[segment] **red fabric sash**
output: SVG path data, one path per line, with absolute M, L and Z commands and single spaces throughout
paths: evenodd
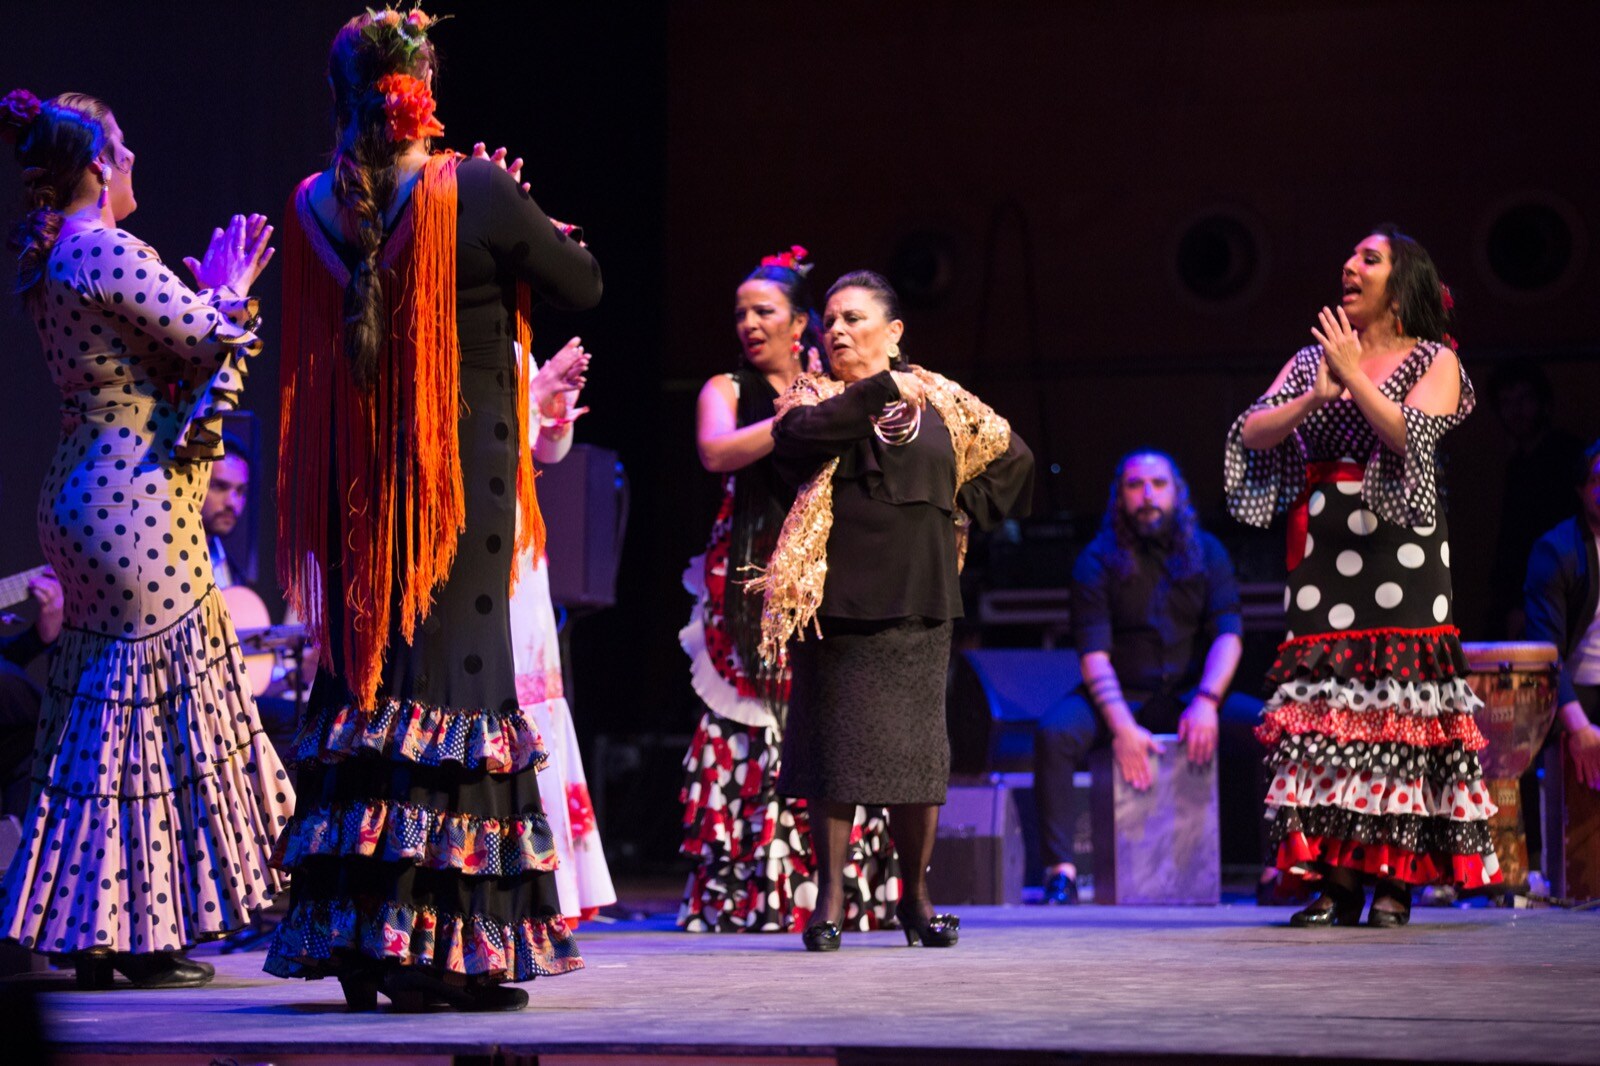
M 1365 473 L 1364 465 L 1349 461 L 1307 463 L 1306 485 L 1288 513 L 1286 564 L 1288 570 L 1293 571 L 1304 559 L 1308 533 L 1310 495 L 1316 485 L 1338 482 L 1363 481 Z
M 434 593 L 449 578 L 465 516 L 458 424 L 461 414 L 456 303 L 457 154 L 442 153 L 429 160 L 417 182 L 410 210 L 392 234 L 379 264 L 389 326 L 379 358 L 379 378 L 370 393 L 354 385 L 343 350 L 342 297 L 349 274 L 310 211 L 308 178 L 292 198 L 284 219 L 284 316 L 279 453 L 277 570 L 289 602 L 324 648 L 329 645 L 324 581 L 332 563 L 341 568 L 343 662 L 328 664 L 342 675 L 362 708 L 373 707 L 397 607 L 399 634 L 409 643 L 432 609 Z M 518 468 L 518 549 L 542 549 L 544 528 L 534 493 L 526 389 L 529 295 L 519 286 L 516 333 L 525 357 L 516 370 L 522 448 Z

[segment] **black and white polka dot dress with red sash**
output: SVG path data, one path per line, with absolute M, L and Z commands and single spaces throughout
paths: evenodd
M 1265 528 L 1277 513 L 1288 513 L 1288 577 L 1285 602 L 1289 632 L 1267 677 L 1270 693 L 1258 731 L 1274 773 L 1267 800 L 1279 868 L 1300 873 L 1337 866 L 1413 884 L 1448 883 L 1475 889 L 1502 880 L 1486 821 L 1492 812 L 1477 753 L 1485 744 L 1472 715 L 1480 702 L 1467 683 L 1468 670 L 1452 615 L 1448 528 L 1438 499 L 1436 445 L 1473 407 L 1476 399 L 1463 369 L 1458 407 L 1452 415 L 1432 416 L 1405 404 L 1405 398 L 1444 348 L 1424 340 L 1379 387 L 1402 408 L 1407 438 L 1403 456 L 1383 445 L 1352 399 L 1325 403 L 1274 449 L 1250 450 L 1242 443 L 1243 414 L 1227 437 L 1225 472 L 1229 509 L 1241 521 Z M 1282 389 L 1261 398 L 1250 410 L 1282 405 L 1310 389 L 1323 352 L 1314 345 L 1298 352 Z

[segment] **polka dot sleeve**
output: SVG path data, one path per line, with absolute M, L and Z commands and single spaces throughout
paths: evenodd
M 193 291 L 184 284 L 149 245 L 122 230 L 106 230 L 84 248 L 84 267 L 76 272 L 75 287 L 83 295 L 134 324 L 145 341 L 145 355 L 154 358 L 164 354 L 177 362 L 182 430 L 173 452 L 178 459 L 211 460 L 221 455 L 221 422 L 223 414 L 237 406 L 246 374 L 247 360 L 263 349 L 254 331 L 258 321 L 258 302 L 224 289 Z
M 1296 353 L 1290 373 L 1280 389 L 1261 397 L 1236 419 L 1227 436 L 1225 448 L 1225 491 L 1229 512 L 1237 521 L 1263 528 L 1268 527 L 1274 516 L 1287 510 L 1305 488 L 1307 450 L 1299 431 L 1295 431 L 1273 448 L 1258 450 L 1246 447 L 1242 438 L 1244 422 L 1255 411 L 1280 406 L 1309 391 L 1320 356 L 1320 346 L 1310 346 Z
M 1404 455 L 1398 454 L 1380 442 L 1374 444 L 1367 464 L 1362 490 L 1363 499 L 1375 512 L 1388 521 L 1404 526 L 1432 525 L 1435 521 L 1438 497 L 1437 472 L 1437 447 L 1444 435 L 1465 419 L 1475 406 L 1475 394 L 1463 367 L 1460 371 L 1460 397 L 1456 412 L 1442 416 L 1430 415 L 1402 402 L 1401 409 L 1406 429 L 1406 445 Z M 1406 383 L 1407 392 L 1426 372 L 1443 346 L 1433 342 L 1420 342 L 1417 347 L 1419 355 Z

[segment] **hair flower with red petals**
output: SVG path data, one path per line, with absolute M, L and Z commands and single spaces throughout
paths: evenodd
M 384 97 L 389 140 L 397 142 L 405 142 L 443 134 L 444 128 L 434 115 L 435 101 L 426 82 L 409 74 L 391 73 L 379 79 L 375 87 Z
M 40 113 L 41 104 L 38 98 L 28 90 L 19 88 L 13 90 L 0 99 L 0 137 L 11 143 L 16 143 L 24 132 L 34 121 Z
M 810 253 L 801 245 L 792 245 L 789 250 L 776 255 L 766 256 L 761 259 L 760 266 L 765 267 L 774 266 L 787 269 L 803 276 L 810 272 L 814 264 L 802 262 Z
M 1455 305 L 1453 294 L 1449 286 L 1441 281 L 1440 286 L 1440 296 L 1443 308 L 1447 312 L 1451 311 Z

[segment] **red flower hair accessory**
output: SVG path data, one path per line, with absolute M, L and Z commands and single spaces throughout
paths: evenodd
M 389 139 L 396 142 L 405 142 L 443 134 L 444 128 L 434 115 L 435 101 L 425 81 L 408 74 L 394 73 L 378 79 L 375 88 L 383 95 Z
M 26 89 L 17 88 L 0 98 L 0 138 L 15 145 L 41 112 L 41 104 L 39 99 Z
M 763 257 L 760 262 L 761 267 L 775 266 L 791 270 L 803 277 L 810 272 L 814 264 L 801 262 L 810 254 L 802 245 L 792 245 L 789 250 L 776 255 Z
M 1441 281 L 1440 286 L 1440 295 L 1443 308 L 1447 313 L 1455 307 L 1455 301 L 1451 289 Z

